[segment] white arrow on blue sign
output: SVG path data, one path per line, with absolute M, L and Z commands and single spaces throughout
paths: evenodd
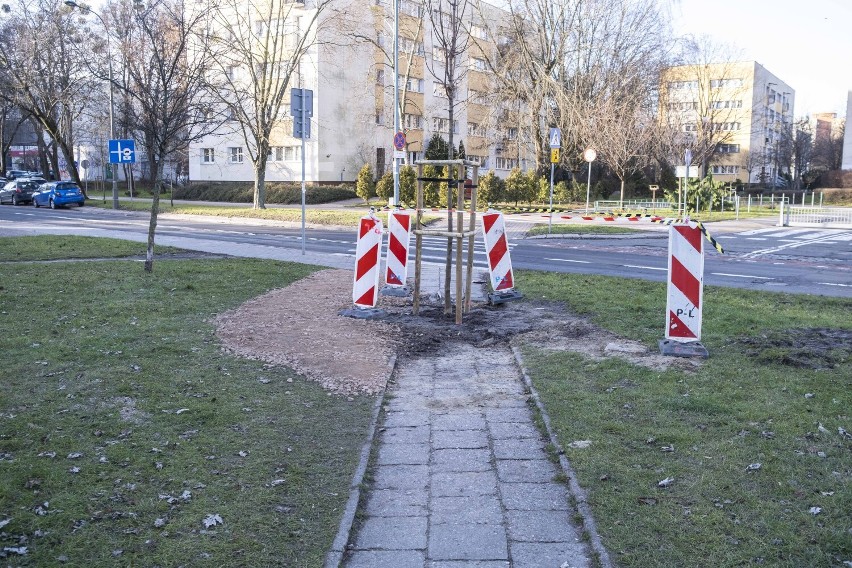
M 131 139 L 109 139 L 108 144 L 109 162 L 118 164 L 123 163 L 135 163 L 135 141 Z
M 551 149 L 557 148 L 561 148 L 561 130 L 558 128 L 551 128 L 549 135 L 549 145 Z

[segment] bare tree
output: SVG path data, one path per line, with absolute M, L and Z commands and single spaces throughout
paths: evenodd
M 151 166 L 154 186 L 144 270 L 149 272 L 153 270 L 154 246 L 160 195 L 163 183 L 163 164 L 168 157 L 179 153 L 193 138 L 202 134 L 200 108 L 206 59 L 204 46 L 193 35 L 203 16 L 189 12 L 181 0 L 156 0 L 148 6 L 118 5 L 112 15 L 118 37 L 122 39 L 119 45 L 125 64 L 126 82 L 119 85 L 132 103 L 129 110 L 143 138 Z
M 446 121 L 448 136 L 448 160 L 452 160 L 455 154 L 454 137 L 454 125 L 456 105 L 458 101 L 459 86 L 466 73 L 465 60 L 470 38 L 465 28 L 465 20 L 468 16 L 469 5 L 468 0 L 426 0 L 426 7 L 430 21 L 432 50 L 432 58 L 427 58 L 426 68 L 440 85 L 446 95 L 448 117 Z M 452 261 L 452 238 L 448 237 L 447 241 L 444 290 L 445 296 L 444 313 L 450 312 L 451 265 Z M 454 188 L 450 182 L 447 193 L 447 211 L 448 231 L 453 232 L 453 217 L 452 213 Z
M 316 43 L 321 17 L 331 6 L 331 0 L 316 0 L 312 9 L 306 10 L 304 4 L 286 0 L 225 0 L 209 11 L 208 25 L 211 50 L 210 61 L 216 73 L 208 73 L 209 91 L 214 100 L 223 106 L 225 114 L 245 141 L 248 155 L 254 170 L 254 208 L 265 208 L 267 161 L 270 153 L 273 131 L 291 123 L 285 119 L 284 112 L 289 106 L 289 88 L 293 82 L 302 88 L 303 80 L 300 66 L 304 57 Z
M 10 11 L 10 15 L 4 20 L 0 32 L 0 74 L 9 87 L 0 91 L 0 95 L 8 102 L 14 103 L 38 122 L 55 144 L 67 164 L 67 170 L 74 181 L 79 184 L 80 180 L 74 157 L 74 123 L 84 107 L 89 86 L 80 61 L 74 54 L 74 47 L 81 39 L 69 9 L 47 0 L 32 2 L 19 0 Z M 59 172 L 59 163 L 53 163 L 54 171 Z

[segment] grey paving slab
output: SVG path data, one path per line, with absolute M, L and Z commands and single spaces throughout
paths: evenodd
M 430 424 L 431 419 L 430 412 L 423 410 L 411 410 L 407 411 L 400 411 L 388 412 L 385 418 L 384 425 L 387 428 L 402 427 L 427 426 Z
M 495 458 L 500 459 L 512 459 L 521 460 L 542 459 L 546 458 L 545 443 L 539 439 L 526 438 L 528 439 L 497 439 L 493 440 L 493 449 Z
M 430 428 L 427 424 L 422 426 L 406 427 L 397 427 L 385 428 L 381 434 L 382 444 L 405 444 L 428 443 L 430 435 Z
M 508 510 L 569 510 L 568 493 L 567 489 L 560 484 L 552 483 L 501 483 L 500 488 L 503 506 Z
M 438 524 L 430 527 L 430 534 L 428 552 L 428 558 L 435 560 L 508 560 L 508 542 L 505 529 L 501 524 Z
M 466 448 L 471 449 L 484 448 L 488 448 L 489 444 L 487 433 L 485 430 L 445 430 L 434 432 L 432 438 L 432 446 L 434 449 L 455 448 Z
M 429 480 L 428 466 L 424 465 L 387 465 L 377 468 L 375 475 L 374 487 L 378 489 L 415 489 L 427 487 Z
M 523 423 L 528 424 L 533 424 L 529 408 L 524 404 L 523 406 L 511 407 L 501 407 L 489 408 L 485 410 L 486 419 L 489 423 L 494 422 Z
M 499 498 L 496 494 L 462 497 L 435 497 L 430 502 L 431 524 L 488 524 L 499 525 L 504 522 L 504 514 Z
M 580 543 L 536 543 L 514 542 L 510 545 L 514 566 L 521 568 L 588 568 L 592 566 L 585 546 Z
M 461 410 L 454 412 L 436 413 L 431 416 L 431 424 L 433 432 L 440 430 L 485 430 L 486 426 L 485 415 L 479 410 Z
M 427 529 L 428 519 L 425 515 L 421 517 L 394 517 L 390 521 L 382 517 L 371 517 L 365 520 L 359 531 L 355 544 L 355 549 L 410 550 L 425 549 L 427 545 Z
M 422 551 L 407 550 L 399 551 L 370 550 L 355 550 L 344 564 L 350 568 L 423 568 L 426 554 Z
M 403 443 L 385 444 L 380 447 L 378 452 L 377 463 L 380 465 L 414 465 L 419 464 L 424 465 L 428 464 L 430 457 L 430 444 L 428 443 L 415 443 L 407 444 Z
M 433 474 L 431 478 L 430 489 L 432 497 L 460 497 L 477 495 L 496 494 L 497 490 L 497 477 L 493 471 L 484 472 L 469 472 L 457 473 L 453 472 Z
M 507 512 L 510 539 L 514 541 L 531 542 L 574 542 L 579 535 L 571 527 L 567 511 L 529 510 L 511 510 Z
M 489 430 L 493 439 L 541 439 L 541 434 L 535 426 L 531 423 L 503 422 L 491 422 L 489 425 Z
M 467 560 L 463 561 L 435 561 L 427 563 L 427 568 L 510 568 L 511 564 L 507 561 L 480 561 Z
M 541 483 L 553 481 L 557 471 L 554 465 L 546 460 L 497 460 L 497 473 L 501 482 L 507 482 L 511 483 L 522 482 L 537 482 Z
M 373 489 L 367 501 L 365 511 L 368 516 L 388 517 L 399 516 L 423 516 L 427 515 L 428 495 L 426 488 L 414 490 L 384 489 Z
M 487 447 L 478 449 L 457 448 L 441 449 L 435 449 L 432 454 L 432 472 L 482 472 L 491 470 L 493 466 L 491 456 L 491 452 Z

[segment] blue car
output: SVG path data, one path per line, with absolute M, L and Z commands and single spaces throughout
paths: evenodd
M 35 207 L 47 206 L 53 209 L 60 206 L 75 204 L 81 207 L 85 205 L 85 197 L 82 191 L 74 182 L 64 181 L 56 181 L 42 184 L 32 196 L 32 200 Z

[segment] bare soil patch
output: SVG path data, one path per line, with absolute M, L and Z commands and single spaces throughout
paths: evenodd
M 760 361 L 769 364 L 775 363 L 793 367 L 819 370 L 833 368 L 849 360 L 852 356 L 852 330 L 817 328 L 796 328 L 778 332 L 768 333 L 753 337 L 741 337 L 738 341 L 745 349 L 747 354 L 756 358 Z
M 216 321 L 218 334 L 227 350 L 235 354 L 276 364 L 285 364 L 319 383 L 328 390 L 342 394 L 377 393 L 384 387 L 391 358 L 396 354 L 407 357 L 448 355 L 451 344 L 459 342 L 480 347 L 513 340 L 532 342 L 542 348 L 574 351 L 594 359 L 618 357 L 637 365 L 655 369 L 674 367 L 688 369 L 701 365 L 699 361 L 664 356 L 640 343 L 617 336 L 568 311 L 560 304 L 532 301 L 509 303 L 496 306 L 476 305 L 466 314 L 462 325 L 454 325 L 454 314 L 444 315 L 442 305 L 422 304 L 418 316 L 412 315 L 411 299 L 382 297 L 379 305 L 385 314 L 367 321 L 338 315 L 339 310 L 351 308 L 352 272 L 345 270 L 324 270 L 285 288 L 271 291 L 219 316 Z

